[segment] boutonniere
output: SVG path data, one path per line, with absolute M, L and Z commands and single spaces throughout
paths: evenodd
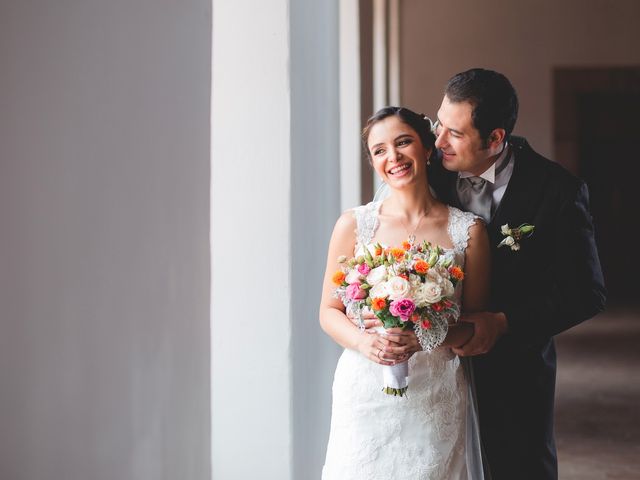
M 516 228 L 510 228 L 508 224 L 501 225 L 501 232 L 505 237 L 498 245 L 498 247 L 509 246 L 513 252 L 520 250 L 520 241 L 524 238 L 531 236 L 536 226 L 525 223 Z

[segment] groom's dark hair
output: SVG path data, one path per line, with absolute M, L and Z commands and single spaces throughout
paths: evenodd
M 507 140 L 511 134 L 517 119 L 519 103 L 515 89 L 510 82 L 504 75 L 494 71 L 478 68 L 474 68 L 458 74 L 451 78 L 445 87 L 445 95 L 452 103 L 469 102 L 472 107 L 472 120 L 474 127 L 478 130 L 485 147 L 488 145 L 489 137 L 492 131 L 497 128 L 505 129 Z

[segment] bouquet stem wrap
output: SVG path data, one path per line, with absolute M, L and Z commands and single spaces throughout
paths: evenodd
M 394 365 L 382 365 L 383 381 L 383 390 L 387 395 L 404 396 L 408 388 L 408 380 L 409 370 L 408 361 L 407 361 Z M 386 334 L 386 330 L 382 327 L 377 327 L 376 331 L 384 335 Z
M 382 365 L 383 373 L 383 379 L 384 385 L 383 390 L 387 395 L 401 396 L 405 395 L 408 388 L 408 361 L 406 361 L 392 366 L 386 365 Z

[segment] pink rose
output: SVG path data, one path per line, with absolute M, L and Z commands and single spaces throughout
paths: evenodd
M 366 298 L 367 294 L 366 290 L 361 289 L 361 283 L 358 282 L 351 284 L 347 287 L 346 291 L 346 295 L 348 299 L 353 300 L 360 300 Z
M 360 274 L 366 277 L 371 270 L 371 268 L 365 263 L 358 265 L 357 269 Z
M 416 306 L 412 300 L 405 298 L 392 301 L 389 308 L 390 313 L 396 317 L 400 317 L 403 321 L 407 321 L 411 316 L 415 310 Z

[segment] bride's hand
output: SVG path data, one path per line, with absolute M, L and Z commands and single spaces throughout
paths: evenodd
M 395 355 L 399 362 L 406 361 L 415 353 L 422 350 L 414 331 L 412 330 L 404 330 L 401 328 L 394 328 L 390 329 L 387 329 L 385 337 L 390 343 L 385 349 L 385 354 L 391 355 Z
M 360 353 L 373 362 L 383 365 L 393 365 L 405 361 L 410 357 L 405 352 L 402 345 L 394 340 L 392 340 L 399 337 L 394 334 L 389 339 L 389 335 L 383 335 L 371 330 L 362 332 L 361 338 L 358 347 Z M 400 348 L 399 352 L 395 351 Z
M 362 313 L 362 317 L 364 325 L 366 330 L 374 329 L 375 327 L 379 327 L 383 326 L 382 322 L 380 321 L 370 309 L 366 308 Z M 347 316 L 354 325 L 358 326 L 358 319 L 349 312 L 347 312 Z

